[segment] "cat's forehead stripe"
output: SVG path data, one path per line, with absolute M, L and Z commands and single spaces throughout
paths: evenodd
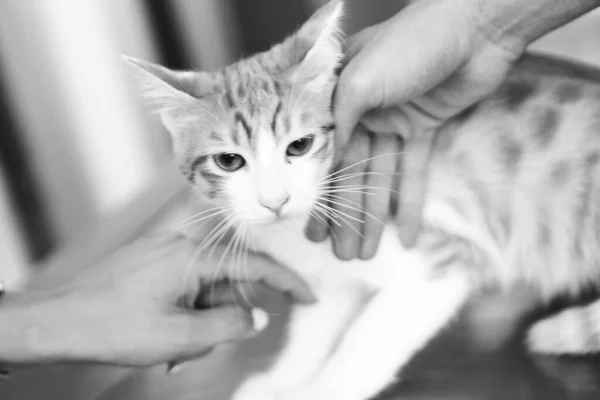
M 271 125 L 271 129 L 273 134 L 276 135 L 277 133 L 278 123 L 277 125 L 278 118 L 281 112 L 282 108 L 283 105 L 281 100 L 279 100 L 275 109 L 272 120 Z
M 225 69 L 222 73 L 223 78 L 224 98 L 226 102 L 226 105 L 230 108 L 234 108 L 235 104 L 231 90 L 230 84 L 230 80 L 228 79 L 228 75 Z
M 236 132 L 240 131 L 239 127 L 241 126 L 242 130 L 244 131 L 248 140 L 248 142 L 252 143 L 252 135 L 253 137 L 252 129 L 250 125 L 244 116 L 241 111 L 236 111 L 234 116 L 235 120 L 236 129 L 233 136 L 236 137 Z M 233 140 L 237 142 L 236 144 L 239 144 L 239 139 L 235 139 Z

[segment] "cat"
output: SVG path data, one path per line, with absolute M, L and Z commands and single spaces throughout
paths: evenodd
M 287 341 L 271 368 L 246 380 L 235 393 L 234 400 L 365 400 L 376 395 L 396 379 L 397 374 L 460 310 L 467 300 L 482 288 L 527 285 L 542 302 L 563 294 L 574 295 L 595 284 L 600 276 L 600 175 L 600 85 L 596 82 L 560 73 L 530 58 L 518 64 L 497 92 L 447 123 L 437 134 L 433 148 L 422 232 L 414 250 L 401 246 L 394 221 L 387 222 L 377 255 L 370 261 L 340 261 L 332 254 L 330 242 L 312 243 L 305 238 L 304 229 L 310 214 L 319 211 L 319 200 L 332 176 L 343 179 L 343 171 L 331 174 L 334 154 L 335 125 L 330 104 L 344 50 L 340 26 L 344 3 L 333 0 L 317 11 L 297 32 L 268 51 L 252 56 L 215 73 L 176 71 L 130 58 L 143 99 L 154 109 L 172 136 L 177 164 L 199 197 L 217 205 L 213 214 L 222 218 L 211 236 L 230 228 L 252 242 L 255 247 L 303 276 L 320 300 L 313 306 L 293 306 Z M 600 300 L 587 307 L 570 309 L 532 325 L 527 341 L 532 350 L 545 353 L 583 353 L 600 349 Z

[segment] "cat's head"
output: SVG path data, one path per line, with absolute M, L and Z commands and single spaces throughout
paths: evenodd
M 333 0 L 320 9 L 293 35 L 270 50 L 239 62 L 217 72 L 178 72 L 130 58 L 143 98 L 161 118 L 172 137 L 176 161 L 197 192 L 218 203 L 229 206 L 236 219 L 248 223 L 269 223 L 294 216 L 307 215 L 317 198 L 323 179 L 331 168 L 334 145 L 333 141 L 334 121 L 331 108 L 331 100 L 343 51 L 340 34 L 340 22 L 343 5 L 341 0 Z

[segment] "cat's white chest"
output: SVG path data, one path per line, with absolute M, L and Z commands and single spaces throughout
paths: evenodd
M 335 284 L 345 285 L 351 282 L 367 286 L 375 290 L 379 289 L 390 279 L 394 279 L 403 266 L 407 269 L 413 269 L 407 266 L 415 263 L 411 259 L 420 255 L 405 250 L 398 238 L 396 229 L 392 226 L 387 226 L 384 230 L 377 254 L 373 259 L 366 261 L 360 260 L 344 261 L 337 259 L 332 250 L 332 245 L 330 239 L 320 243 L 313 243 L 305 237 L 303 226 L 295 223 L 265 228 L 254 232 L 255 239 L 260 250 L 266 253 L 282 264 L 297 272 L 312 284 L 324 283 L 328 286 Z M 415 271 L 420 274 L 424 271 Z

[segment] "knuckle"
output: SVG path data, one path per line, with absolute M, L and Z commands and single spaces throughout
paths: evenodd
M 340 78 L 340 88 L 344 93 L 349 101 L 357 102 L 361 102 L 364 98 L 363 94 L 367 93 L 368 90 L 371 85 L 371 81 L 370 74 L 366 73 L 356 64 L 352 63 L 344 70 Z

